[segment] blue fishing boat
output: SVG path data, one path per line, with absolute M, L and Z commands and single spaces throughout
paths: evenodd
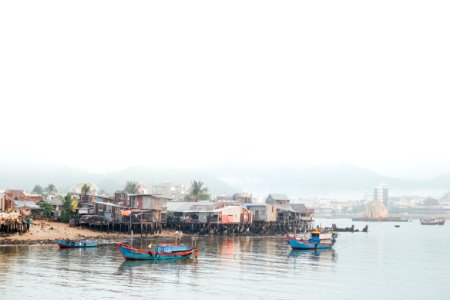
M 189 247 L 182 244 L 165 244 L 151 245 L 149 246 L 150 250 L 145 250 L 134 248 L 128 245 L 118 242 L 117 245 L 122 256 L 127 260 L 171 260 L 176 259 L 189 258 L 193 253 L 197 258 L 198 254 L 198 248 Z
M 59 246 L 61 248 L 82 248 L 93 247 L 97 247 L 98 243 L 97 241 L 93 240 L 84 240 L 78 241 L 60 240 L 56 240 L 56 242 Z
M 308 237 L 295 238 L 297 237 L 288 237 L 288 241 L 292 248 L 298 250 L 312 250 L 327 249 L 331 249 L 334 245 L 336 241 L 337 234 L 333 232 L 323 231 L 318 229 L 314 229 L 316 230 L 311 231 L 309 239 Z

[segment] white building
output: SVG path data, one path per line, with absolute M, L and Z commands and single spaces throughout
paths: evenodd
M 388 190 L 388 186 L 385 184 L 380 184 L 380 185 L 374 188 L 374 200 L 377 200 L 383 202 L 384 205 L 387 209 L 389 205 Z
M 163 184 L 153 185 L 152 190 L 153 194 L 157 194 L 162 196 L 163 197 L 173 199 L 178 199 L 182 198 L 186 195 L 187 195 L 189 190 L 189 186 L 187 185 L 179 184 L 165 183 L 161 183 Z

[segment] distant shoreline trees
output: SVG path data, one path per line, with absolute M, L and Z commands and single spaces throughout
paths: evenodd
M 50 183 L 47 187 L 43 188 L 43 187 L 37 184 L 34 187 L 31 192 L 33 194 L 37 194 L 45 198 L 49 196 L 50 195 L 57 195 L 58 193 L 58 191 L 55 185 Z

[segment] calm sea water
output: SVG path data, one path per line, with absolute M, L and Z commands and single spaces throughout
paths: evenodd
M 115 246 L 109 245 L 91 249 L 58 249 L 56 245 L 0 247 L 0 299 L 100 299 L 138 298 L 157 299 L 295 299 L 446 299 L 450 299 L 450 223 L 443 226 L 423 226 L 415 222 L 400 223 L 401 228 L 395 228 L 393 223 L 369 223 L 369 233 L 340 233 L 334 250 L 315 252 L 293 252 L 281 236 L 273 237 L 201 237 L 198 242 L 200 250 L 198 261 L 193 259 L 171 262 L 124 262 Z M 351 220 L 318 220 L 316 224 L 329 225 L 335 223 L 342 227 L 351 225 Z M 150 241 L 134 239 L 134 246 L 146 246 Z M 355 222 L 358 229 L 367 223 Z

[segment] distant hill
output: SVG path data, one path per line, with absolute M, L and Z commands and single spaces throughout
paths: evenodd
M 274 191 L 285 193 L 293 197 L 324 196 L 343 198 L 349 197 L 353 199 L 361 198 L 365 192 L 372 193 L 374 187 L 381 183 L 389 184 L 391 194 L 440 194 L 450 190 L 450 174 L 443 174 L 429 180 L 408 180 L 385 176 L 365 168 L 359 167 L 350 163 L 345 162 L 336 164 L 314 165 L 298 165 L 294 164 L 272 165 L 228 165 L 224 167 L 213 167 L 208 171 L 233 186 L 239 187 L 244 191 L 257 192 L 264 195 Z
M 230 164 L 208 168 L 204 171 L 190 168 L 132 167 L 118 171 L 105 174 L 97 174 L 77 169 L 54 165 L 36 163 L 23 165 L 0 165 L 0 189 L 17 188 L 29 191 L 37 184 L 44 186 L 52 182 L 61 192 L 67 192 L 76 182 L 95 182 L 100 189 L 110 193 L 122 188 L 127 180 L 139 181 L 149 188 L 155 184 L 165 183 L 188 184 L 193 180 L 202 180 L 208 188 L 211 194 L 222 195 L 230 195 L 235 192 L 246 191 L 254 194 L 265 195 L 272 192 L 285 193 L 293 199 L 297 197 L 324 196 L 351 199 L 360 199 L 365 192 L 372 193 L 374 187 L 382 182 L 389 185 L 391 195 L 410 194 L 440 194 L 450 191 L 450 173 L 442 174 L 434 178 L 423 180 L 408 180 L 384 176 L 365 168 L 358 167 L 350 163 L 329 164 L 321 165 L 302 165 L 290 164 L 276 165 L 264 164 L 254 165 Z
M 126 181 L 131 180 L 141 182 L 150 189 L 153 184 L 168 183 L 185 184 L 189 184 L 194 180 L 198 180 L 203 181 L 211 194 L 231 194 L 236 191 L 228 184 L 200 170 L 181 168 L 177 169 L 169 168 L 133 167 L 119 171 L 103 174 L 98 174 L 72 168 L 55 165 L 33 164 L 25 165 L 6 165 L 0 166 L 0 189 L 12 189 L 16 188 L 31 191 L 36 184 L 46 187 L 51 182 L 62 192 L 68 192 L 74 184 L 80 182 L 92 182 L 96 184 L 100 190 L 104 190 L 109 193 L 122 189 Z

